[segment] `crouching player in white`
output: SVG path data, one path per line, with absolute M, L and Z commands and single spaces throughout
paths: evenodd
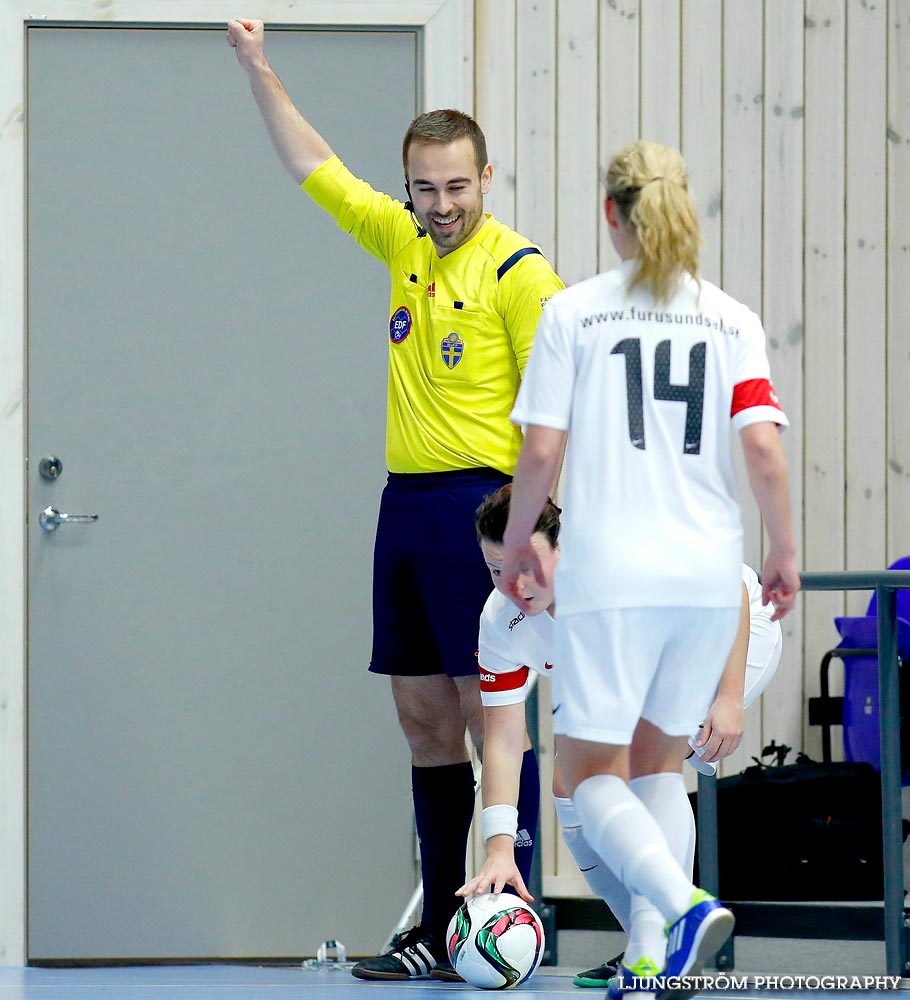
M 549 498 L 537 521 L 531 541 L 539 555 L 546 582 L 540 586 L 529 573 L 520 580 L 523 599 L 518 608 L 499 588 L 503 533 L 508 519 L 511 488 L 508 484 L 486 498 L 475 514 L 478 538 L 496 589 L 488 597 L 481 617 L 478 656 L 486 737 L 482 783 L 484 835 L 489 853 L 481 871 L 458 891 L 462 896 L 492 888 L 499 893 L 507 883 L 527 902 L 532 899 L 515 863 L 513 846 L 517 829 L 517 803 L 522 757 L 527 747 L 525 731 L 525 701 L 529 692 L 531 670 L 544 677 L 558 670 L 553 654 L 554 573 L 559 559 L 560 510 Z M 762 606 L 762 588 L 753 569 L 743 564 L 743 599 L 738 633 L 705 723 L 690 739 L 689 762 L 700 772 L 714 774 L 717 761 L 734 753 L 742 740 L 744 710 L 764 692 L 779 665 L 782 641 L 780 624 L 772 619 L 773 605 Z M 571 800 L 566 793 L 556 760 L 552 794 L 565 841 L 592 891 L 605 900 L 626 933 L 630 927 L 631 894 L 586 842 Z M 655 800 L 666 803 L 667 821 L 689 831 L 685 866 L 691 878 L 695 847 L 695 821 L 686 797 L 665 793 L 668 787 L 685 783 L 680 769 L 641 777 L 634 781 L 650 785 Z M 575 977 L 575 985 L 605 988 L 615 972 L 622 955 Z

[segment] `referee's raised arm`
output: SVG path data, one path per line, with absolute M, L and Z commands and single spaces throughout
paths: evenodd
M 294 105 L 278 77 L 269 65 L 264 53 L 264 23 L 259 20 L 237 19 L 227 23 L 227 42 L 235 50 L 238 60 L 248 75 L 253 93 L 274 147 L 283 165 L 299 185 L 314 171 L 333 155 L 333 150 L 301 114 Z

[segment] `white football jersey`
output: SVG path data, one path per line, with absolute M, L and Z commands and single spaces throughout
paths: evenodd
M 611 608 L 651 606 L 731 607 L 738 605 L 743 533 L 731 452 L 731 431 L 762 420 L 787 425 L 771 382 L 763 329 L 758 316 L 714 285 L 685 276 L 674 299 L 658 310 L 646 286 L 627 291 L 634 261 L 555 294 L 544 310 L 512 417 L 515 423 L 542 425 L 570 432 L 561 483 L 566 512 L 561 537 L 562 557 L 555 577 L 559 616 Z
M 531 670 L 542 676 L 553 675 L 554 621 L 546 612 L 530 617 L 519 611 L 513 603 L 495 589 L 487 599 L 480 620 L 478 659 L 481 701 L 484 706 L 499 706 L 521 703 L 527 699 Z M 782 634 L 779 622 L 772 622 L 773 605 L 761 606 L 761 586 L 753 569 L 742 563 L 741 572 L 749 594 L 750 612 L 750 632 L 743 704 L 748 707 L 765 689 L 776 671 L 781 655 Z
M 547 612 L 528 617 L 499 591 L 493 590 L 487 599 L 480 618 L 478 653 L 481 700 L 485 706 L 507 705 L 522 702 L 526 699 L 529 689 L 530 669 L 544 676 L 552 671 L 553 620 Z

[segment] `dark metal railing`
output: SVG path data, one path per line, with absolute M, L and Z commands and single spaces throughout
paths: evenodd
M 875 590 L 877 595 L 878 656 L 884 883 L 884 922 L 887 974 L 904 976 L 910 973 L 910 922 L 904 912 L 904 877 L 902 851 L 901 766 L 900 757 L 900 698 L 899 689 L 896 591 L 910 588 L 910 571 L 882 570 L 881 571 L 811 572 L 801 574 L 803 591 Z M 716 778 L 699 775 L 698 794 L 699 866 L 701 885 L 710 892 L 719 895 Z M 732 944 L 717 955 L 718 968 L 732 968 Z

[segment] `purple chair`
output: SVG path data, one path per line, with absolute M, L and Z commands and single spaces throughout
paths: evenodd
M 822 726 L 823 761 L 831 761 L 830 727 L 838 724 L 843 726 L 844 752 L 846 761 L 865 761 L 880 771 L 877 600 L 873 593 L 866 615 L 861 617 L 840 617 L 833 619 L 842 641 L 824 655 L 820 665 L 821 696 L 809 701 L 809 723 Z M 910 784 L 910 721 L 905 717 L 910 696 L 910 676 L 903 666 L 910 657 L 910 591 L 898 590 L 897 595 L 897 610 L 898 652 L 900 663 L 901 745 L 901 763 L 904 785 Z M 843 660 L 845 674 L 843 698 L 832 698 L 829 693 L 828 673 L 830 661 L 835 658 Z M 910 569 L 910 557 L 902 557 L 888 569 Z
M 896 591 L 897 617 L 910 623 L 910 590 L 902 589 Z M 910 570 L 910 556 L 906 556 L 897 560 L 887 568 L 890 570 Z M 877 595 L 874 591 L 867 610 L 867 616 L 877 616 Z M 899 648 L 904 648 L 899 641 Z M 901 659 L 905 659 L 902 654 Z
M 842 723 L 845 759 L 849 761 L 865 761 L 880 769 L 879 705 L 879 689 L 877 643 L 877 618 L 873 616 L 848 618 L 835 618 L 835 624 L 843 639 L 837 649 L 843 659 L 845 673 Z M 905 711 L 907 688 L 905 677 L 906 669 L 901 668 L 901 688 L 902 771 L 906 771 L 910 762 L 908 750 Z M 898 617 L 898 646 L 901 663 L 905 662 L 910 644 L 910 622 Z M 847 658 L 842 657 L 849 651 L 851 655 Z M 904 785 L 909 783 L 905 774 Z

